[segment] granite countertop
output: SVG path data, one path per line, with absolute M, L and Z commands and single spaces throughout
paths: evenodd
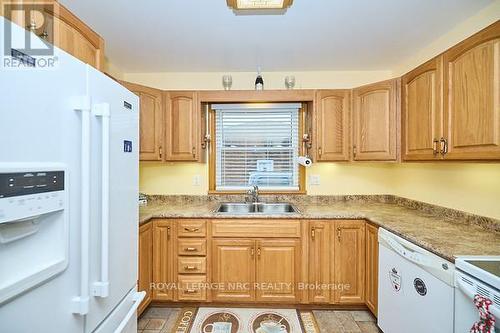
M 139 224 L 143 224 L 153 218 L 204 218 L 208 219 L 221 218 L 246 218 L 259 219 L 263 218 L 286 219 L 365 219 L 418 245 L 452 262 L 460 255 L 500 255 L 500 223 L 496 220 L 478 217 L 472 218 L 466 214 L 449 213 L 447 209 L 439 208 L 431 208 L 413 204 L 385 196 L 385 199 L 347 198 L 332 200 L 293 200 L 293 204 L 299 209 L 299 213 L 276 215 L 234 215 L 213 213 L 220 201 L 180 199 L 172 200 L 153 200 L 146 206 L 140 208 Z

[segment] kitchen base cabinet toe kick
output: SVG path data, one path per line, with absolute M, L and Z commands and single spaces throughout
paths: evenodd
M 376 293 L 378 252 L 376 239 L 377 227 L 363 220 L 288 220 L 240 219 L 236 220 L 222 219 L 211 220 L 199 219 L 153 219 L 140 227 L 150 226 L 147 230 L 152 230 L 152 246 L 142 244 L 140 257 L 150 259 L 150 264 L 144 263 L 139 270 L 153 270 L 140 273 L 139 286 L 150 295 L 147 301 L 157 304 L 175 303 L 180 304 L 247 305 L 251 306 L 262 305 L 298 306 L 314 308 L 343 308 L 354 309 L 369 308 L 373 313 L 377 314 L 377 297 Z M 149 238 L 141 238 L 142 243 Z M 147 282 L 140 279 L 152 279 Z

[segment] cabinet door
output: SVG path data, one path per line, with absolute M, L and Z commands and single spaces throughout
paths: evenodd
M 136 84 L 121 81 L 120 83 L 128 89 L 138 95 L 140 99 L 140 160 L 145 161 L 161 161 L 163 152 L 163 120 L 162 97 L 162 92 L 159 90 Z
M 372 160 L 395 161 L 398 157 L 398 132 L 399 128 L 398 123 L 398 87 L 399 81 L 396 79 L 373 84 L 361 87 L 353 90 L 353 125 L 354 129 L 353 138 L 353 160 Z
M 166 161 L 196 161 L 199 159 L 201 138 L 200 129 L 201 110 L 198 104 L 196 92 L 165 92 L 165 100 L 166 120 L 165 124 L 166 134 Z
M 334 222 L 331 236 L 333 247 L 334 257 L 331 281 L 338 287 L 333 292 L 333 299 L 335 303 L 350 304 L 364 304 L 365 263 L 365 221 L 342 220 Z
M 316 155 L 318 161 L 345 161 L 349 160 L 349 134 L 350 92 L 347 90 L 320 90 L 316 92 L 315 112 L 316 118 L 315 124 L 316 130 Z
M 15 23 L 25 28 L 29 25 L 33 24 L 33 32 L 44 39 L 48 42 L 64 50 L 84 62 L 100 70 L 104 70 L 104 40 L 64 6 L 54 0 L 37 1 L 14 2 L 16 9 L 22 6 L 22 9 L 29 13 L 29 23 L 24 16 L 24 12 L 16 10 L 10 11 L 14 7 L 1 5 L 0 14 L 10 19 Z
M 309 283 L 322 285 L 320 284 L 328 285 L 330 282 L 330 226 L 333 222 L 325 221 L 311 221 L 309 224 L 309 268 Z M 330 303 L 330 290 L 313 289 L 309 291 L 309 301 L 315 303 Z
M 402 111 L 402 150 L 403 160 L 431 160 L 440 158 L 439 149 L 439 140 L 442 135 L 443 116 L 441 103 L 442 97 L 442 57 L 440 56 L 431 60 L 410 72 L 402 77 L 402 101 L 401 105 Z
M 256 300 L 260 302 L 280 302 L 295 303 L 299 301 L 299 294 L 297 291 L 297 285 L 300 279 L 300 240 L 283 240 L 275 239 L 273 240 L 263 240 L 257 241 L 256 280 L 257 285 L 256 292 Z
M 173 274 L 173 245 L 172 238 L 173 230 L 173 225 L 172 221 L 164 220 L 155 220 L 154 222 L 153 239 L 153 258 L 154 262 L 153 271 L 153 282 L 157 284 L 157 288 L 154 289 L 153 294 L 153 298 L 156 300 L 173 300 L 173 289 L 170 284 L 174 283 Z
M 366 226 L 366 269 L 365 300 L 366 304 L 373 314 L 377 317 L 378 303 L 378 227 L 367 223 Z
M 213 283 L 222 285 L 224 289 L 217 289 L 212 291 L 213 301 L 226 301 L 247 302 L 255 300 L 255 293 L 253 286 L 255 279 L 255 241 L 251 240 L 237 239 L 230 240 L 222 239 L 214 239 L 212 242 L 212 279 Z
M 500 27 L 500 20 L 489 27 L 462 42 L 444 53 L 444 90 L 447 94 L 444 99 L 445 119 L 445 138 L 448 144 L 448 152 L 445 156 L 446 159 L 485 160 L 495 160 L 500 159 Z
M 146 223 L 139 228 L 139 237 L 138 244 L 139 242 L 138 279 L 138 291 L 145 291 L 146 295 L 144 299 L 141 303 L 138 308 L 138 315 L 140 315 L 149 304 L 152 298 L 150 284 L 153 280 L 152 275 L 153 256 L 152 241 L 153 243 L 152 234 L 152 223 Z

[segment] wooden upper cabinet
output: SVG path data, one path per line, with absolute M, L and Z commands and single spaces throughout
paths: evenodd
M 368 223 L 366 223 L 366 262 L 365 266 L 366 270 L 365 287 L 365 301 L 367 306 L 375 316 L 377 316 L 378 306 L 378 236 L 378 227 Z
M 442 65 L 442 57 L 440 56 L 429 61 L 408 73 L 402 77 L 401 111 L 402 115 L 402 160 L 432 160 L 440 157 L 439 150 L 439 141 L 442 135 Z
M 222 284 L 224 288 L 217 289 L 212 291 L 212 298 L 216 301 L 226 301 L 247 302 L 255 300 L 255 291 L 252 286 L 255 281 L 255 241 L 247 239 L 216 239 L 212 241 L 212 269 L 213 275 L 212 282 Z
M 139 227 L 139 238 L 138 242 L 139 246 L 138 275 L 138 291 L 145 291 L 146 295 L 144 299 L 138 307 L 138 314 L 140 315 L 152 300 L 152 292 L 150 288 L 150 285 L 153 280 L 153 238 L 152 223 L 147 223 Z
M 165 161 L 199 161 L 202 157 L 200 127 L 201 129 L 201 111 L 197 96 L 197 92 L 189 91 L 178 91 L 164 92 L 165 114 L 166 114 L 165 125 L 166 148 L 165 153 Z
M 330 227 L 332 223 L 331 221 L 311 221 L 309 224 L 309 258 L 308 263 L 309 279 L 309 283 L 313 284 L 328 285 L 330 282 L 330 264 L 331 260 L 330 253 Z M 309 291 L 309 301 L 313 303 L 330 303 L 330 289 L 314 288 Z
M 121 81 L 120 83 L 140 97 L 140 161 L 161 161 L 163 158 L 163 119 L 162 92 L 163 91 L 140 85 Z
M 344 304 L 357 304 L 364 303 L 365 269 L 365 221 L 339 220 L 332 224 L 331 238 L 332 240 L 334 257 L 331 272 L 331 281 L 336 285 L 344 286 L 344 288 L 338 288 L 333 291 L 333 302 Z
M 316 141 L 315 145 L 316 149 L 316 157 L 318 161 L 349 161 L 349 126 L 350 104 L 350 90 L 319 90 L 316 92 L 315 105 L 315 116 Z
M 500 20 L 492 25 L 448 50 L 443 56 L 444 66 L 444 91 L 448 94 L 444 100 L 444 117 L 445 131 L 444 136 L 447 141 L 447 149 L 445 159 L 483 160 L 500 160 Z
M 371 160 L 394 161 L 398 159 L 398 134 L 399 128 L 398 124 L 399 114 L 398 101 L 399 83 L 399 79 L 394 79 L 360 87 L 353 90 L 353 160 Z
M 104 40 L 95 32 L 75 15 L 57 1 L 53 0 L 31 0 L 23 3 L 19 2 L 28 13 L 31 22 L 26 22 L 25 15 L 16 15 L 17 11 L 10 11 L 8 7 L 2 7 L 2 16 L 6 17 L 24 28 L 30 28 L 34 33 L 67 52 L 84 62 L 102 71 L 104 68 Z M 2 5 L 7 1 L 0 0 Z
M 261 240 L 257 241 L 256 260 L 256 283 L 266 285 L 274 285 L 278 288 L 257 288 L 256 293 L 256 301 L 261 302 L 279 302 L 296 303 L 300 300 L 296 285 L 300 282 L 300 240 L 296 239 L 284 239 L 278 240 L 274 239 L 272 240 Z

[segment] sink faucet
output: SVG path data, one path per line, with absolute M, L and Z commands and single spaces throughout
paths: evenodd
M 255 185 L 251 188 L 253 189 L 248 190 L 247 194 L 250 196 L 253 203 L 258 203 L 259 201 L 259 189 L 257 185 Z

